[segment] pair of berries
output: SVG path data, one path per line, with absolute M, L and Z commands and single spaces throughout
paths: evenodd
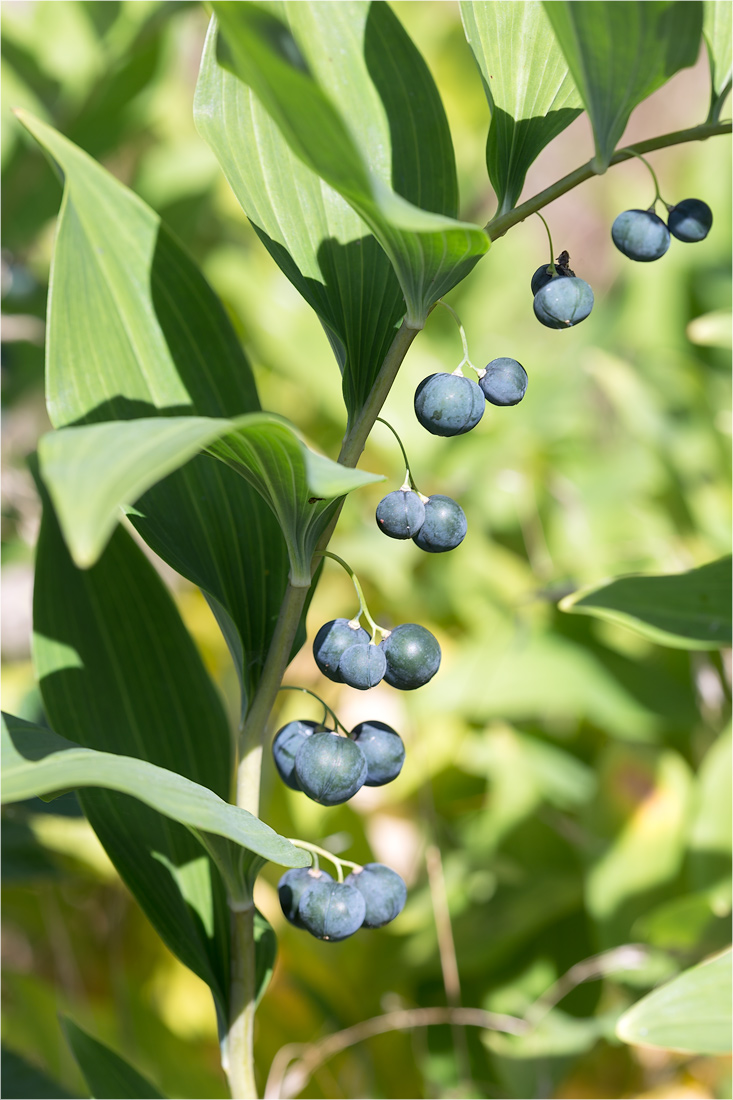
M 314 801 L 327 806 L 340 804 L 348 800 L 363 786 L 381 786 L 395 779 L 400 772 L 405 758 L 405 749 L 401 738 L 390 726 L 375 720 L 359 723 L 347 737 L 310 720 L 295 720 L 278 730 L 272 745 L 273 758 L 279 775 L 289 788 L 303 792 Z
M 391 686 L 403 690 L 413 690 L 426 684 L 437 672 L 441 658 L 441 650 L 436 638 L 425 628 L 415 623 L 403 624 L 384 634 L 383 640 L 377 645 L 357 622 L 339 618 L 324 624 L 317 633 L 313 646 L 313 652 L 316 663 L 321 672 L 334 682 L 343 683 L 362 691 L 375 686 L 383 679 Z
M 589 284 L 575 274 L 569 267 L 569 254 L 564 250 L 554 264 L 544 265 L 537 269 L 531 279 L 531 289 L 534 296 L 533 309 L 538 320 L 547 327 L 561 329 L 572 327 L 588 317 L 593 307 L 594 301 L 593 292 Z
M 383 864 L 374 862 L 357 869 L 346 877 L 344 883 L 337 882 L 325 871 L 313 868 L 288 870 L 279 881 L 278 893 L 282 911 L 290 923 L 309 932 L 318 939 L 333 942 L 345 939 L 362 927 L 369 929 L 380 928 L 395 918 L 404 908 L 407 893 L 405 883 L 395 871 Z
M 437 494 L 425 499 L 418 492 L 403 488 L 390 493 L 381 500 L 376 510 L 376 518 L 379 528 L 389 537 L 401 540 L 412 539 L 419 548 L 428 553 L 442 553 L 457 547 L 463 540 L 467 532 L 467 520 L 462 508 L 456 501 L 448 496 Z
M 523 399 L 527 386 L 527 375 L 522 365 L 514 359 L 503 357 L 491 361 L 479 374 L 478 384 L 467 378 L 460 372 L 455 373 L 439 372 L 429 376 L 421 382 L 415 393 L 414 406 L 418 421 L 432 434 L 445 437 L 463 434 L 473 429 L 482 418 L 487 401 L 498 406 L 514 405 Z
M 670 245 L 670 234 L 685 243 L 693 243 L 705 239 L 712 225 L 713 215 L 709 206 L 700 199 L 687 199 L 668 209 L 668 219 L 666 224 L 654 211 L 653 207 L 647 210 L 632 209 L 623 212 L 615 219 L 611 231 L 613 242 L 624 255 L 638 262 L 650 262 L 660 258 L 666 253 Z

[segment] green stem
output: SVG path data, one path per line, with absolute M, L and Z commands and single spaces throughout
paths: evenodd
M 381 417 L 377 417 L 376 422 L 381 423 L 389 429 L 395 438 L 400 448 L 406 469 L 406 473 L 405 482 L 402 487 L 404 489 L 409 489 L 420 494 L 413 476 L 403 443 L 399 435 L 390 423 Z
M 590 160 L 549 187 L 545 189 L 508 213 L 494 218 L 486 225 L 486 231 L 492 241 L 502 236 L 511 228 L 594 175 L 598 174 L 594 166 L 594 161 Z M 731 133 L 731 122 L 709 123 L 684 130 L 674 132 L 640 142 L 614 153 L 609 166 L 621 163 L 636 155 L 650 152 L 688 142 L 708 139 L 712 137 Z
M 652 177 L 655 189 L 655 197 L 650 209 L 653 209 L 657 201 L 661 202 L 668 210 L 671 209 L 670 204 L 666 203 L 660 193 L 659 184 L 657 176 L 649 161 L 639 153 L 630 148 L 627 150 L 619 150 L 619 152 L 626 151 L 630 151 L 638 159 L 642 162 L 650 173 Z
M 254 1060 L 252 1056 L 256 997 L 254 954 L 254 904 L 231 912 L 231 957 L 230 1016 L 225 1059 L 225 1067 L 233 1100 L 256 1100 L 258 1094 L 254 1070 Z
M 387 637 L 390 632 L 387 628 L 383 628 L 378 625 L 371 616 L 359 581 L 355 573 L 346 561 L 331 551 L 325 550 L 315 552 L 319 555 L 328 557 L 340 564 L 349 575 L 354 585 L 359 602 L 359 611 L 352 621 L 356 624 L 363 614 L 372 630 L 372 642 L 379 632 L 383 637 Z
M 462 343 L 464 355 L 456 370 L 452 373 L 460 375 L 462 373 L 461 368 L 465 365 L 467 365 L 478 374 L 479 372 L 470 359 L 468 351 L 467 340 L 464 328 L 456 311 L 441 298 L 436 304 L 441 305 L 452 315 L 458 327 Z
M 324 720 L 322 724 L 325 725 L 325 719 L 329 714 L 332 718 L 336 728 L 341 727 L 347 735 L 348 731 L 340 721 L 335 713 L 317 694 L 310 690 L 299 686 L 287 685 L 281 685 L 279 691 L 296 691 L 308 694 L 319 702 L 324 707 Z
M 536 211 L 538 217 L 540 218 L 544 225 L 548 237 L 550 253 L 550 262 L 548 266 L 551 270 L 553 276 L 557 275 L 557 272 L 554 259 L 554 250 L 553 243 L 549 226 L 543 215 Z
M 318 867 L 318 856 L 328 859 L 336 868 L 338 882 L 342 883 L 344 881 L 343 870 L 343 866 L 347 866 L 361 870 L 363 866 L 355 862 L 338 857 L 327 850 L 311 843 L 298 839 L 288 838 L 293 845 L 301 848 L 313 854 L 314 860 L 314 866 Z

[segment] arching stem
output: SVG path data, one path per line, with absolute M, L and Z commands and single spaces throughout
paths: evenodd
M 405 448 L 399 435 L 390 423 L 381 417 L 377 417 L 375 421 L 384 425 L 391 431 L 397 442 L 400 448 L 406 469 L 405 481 L 401 487 L 402 490 L 406 491 L 410 490 L 416 492 L 424 501 L 425 499 L 418 489 L 412 473 L 409 461 L 407 457 Z
M 322 724 L 326 725 L 325 720 L 328 715 L 331 716 L 336 727 L 340 727 L 346 733 L 348 733 L 345 726 L 340 721 L 334 711 L 315 693 L 311 690 L 303 687 L 292 685 L 281 685 L 278 690 L 281 691 L 296 691 L 308 694 L 321 704 L 324 709 L 324 720 Z
M 464 328 L 455 310 L 442 299 L 439 299 L 436 305 L 442 305 L 453 317 L 458 327 L 463 347 L 463 358 L 456 369 L 452 373 L 462 377 L 462 367 L 465 365 L 469 366 L 474 372 L 480 375 L 482 372 L 474 366 L 469 356 L 466 336 Z
M 628 148 L 619 150 L 619 152 L 628 152 L 643 163 L 651 174 L 654 183 L 655 191 L 655 197 L 649 209 L 652 210 L 658 201 L 662 203 L 669 211 L 672 207 L 661 197 L 659 186 L 658 179 L 654 170 L 651 165 L 644 156 L 630 147 Z
M 389 637 L 391 631 L 387 628 L 380 627 L 371 616 L 366 603 L 360 583 L 356 575 L 349 565 L 342 558 L 330 551 L 325 550 L 321 551 L 317 551 L 316 554 L 331 558 L 341 565 L 349 575 L 354 585 L 359 602 L 359 612 L 353 621 L 357 623 L 363 614 L 372 630 L 372 642 L 374 642 L 377 633 L 381 634 L 383 638 Z
M 550 253 L 550 264 L 548 265 L 551 271 L 553 277 L 558 274 L 556 269 L 554 257 L 554 250 L 553 243 L 549 226 L 542 214 L 537 211 L 537 215 L 541 220 L 545 227 L 549 243 Z
M 336 856 L 325 849 L 311 843 L 297 839 L 289 838 L 291 843 L 295 846 L 303 849 L 311 853 L 313 858 L 315 868 L 318 869 L 318 855 L 332 862 L 336 868 L 338 882 L 343 883 L 344 879 L 343 870 L 343 866 L 348 866 L 354 869 L 361 870 L 363 866 L 353 861 L 346 860 Z

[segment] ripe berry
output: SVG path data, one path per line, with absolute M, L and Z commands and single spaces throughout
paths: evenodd
M 538 268 L 534 273 L 531 280 L 531 287 L 533 296 L 545 285 L 555 278 L 568 276 L 568 271 L 563 269 L 562 266 L 555 264 L 555 274 L 553 275 L 551 265 L 544 265 Z
M 650 262 L 658 259 L 668 251 L 670 241 L 670 233 L 664 222 L 653 211 L 632 209 L 619 213 L 612 226 L 611 233 L 613 241 L 617 248 L 630 259 L 640 262 Z
M 430 433 L 441 436 L 451 436 L 465 433 L 475 427 L 482 417 L 485 406 L 483 396 L 476 383 L 463 376 L 441 372 L 433 374 L 422 381 L 416 390 L 414 404 L 417 419 Z
M 404 908 L 407 895 L 406 885 L 400 876 L 390 868 L 380 863 L 368 863 L 360 870 L 356 870 L 347 877 L 345 882 L 360 892 L 365 902 L 365 916 L 363 922 L 363 927 L 372 929 L 381 927 L 395 918 Z
M 683 200 L 672 208 L 668 214 L 668 227 L 671 234 L 681 241 L 688 243 L 692 243 L 705 239 L 712 225 L 713 215 L 711 208 L 701 200 L 692 198 Z
M 413 537 L 417 532 L 423 523 L 425 514 L 423 502 L 418 494 L 410 490 L 397 490 L 389 494 L 382 499 L 376 509 L 376 517 L 378 525 L 385 534 L 396 539 L 405 539 Z
M 501 357 L 490 362 L 478 383 L 486 399 L 491 403 L 498 406 L 514 406 L 522 400 L 526 392 L 528 381 L 527 373 L 519 362 L 511 358 Z
M 436 639 L 427 629 L 417 624 L 401 624 L 393 630 L 383 643 L 387 666 L 384 678 L 389 685 L 402 690 L 413 690 L 426 684 L 435 674 L 439 668 L 441 657 L 441 649 Z
M 295 774 L 303 792 L 315 801 L 327 806 L 343 803 L 353 796 L 364 784 L 368 773 L 367 762 L 360 748 L 354 741 L 331 732 L 315 733 L 304 741 L 295 756 Z
M 360 747 L 367 761 L 368 772 L 365 786 L 380 786 L 392 781 L 400 773 L 405 757 L 405 749 L 401 737 L 388 725 L 379 721 L 373 720 L 360 723 L 351 731 L 350 736 Z
M 342 655 L 347 648 L 359 642 L 369 642 L 370 638 L 366 631 L 358 625 L 352 626 L 349 620 L 342 618 L 338 618 L 323 625 L 319 630 L 315 638 L 313 646 L 313 652 L 316 663 L 321 672 L 333 681 L 339 683 L 343 682 L 338 667 Z
M 273 757 L 278 773 L 287 786 L 296 791 L 301 789 L 294 771 L 294 761 L 296 753 L 305 739 L 318 729 L 324 729 L 318 723 L 308 720 L 297 720 L 289 723 L 280 729 L 275 736 L 272 746 Z
M 463 540 L 467 532 L 467 522 L 465 514 L 459 504 L 448 496 L 437 494 L 429 498 L 425 506 L 425 521 L 413 540 L 420 549 L 430 553 L 441 553 L 457 547 Z
M 353 886 L 332 881 L 321 881 L 315 883 L 303 893 L 299 903 L 298 916 L 303 926 L 316 938 L 328 941 L 340 941 L 355 933 L 362 925 L 366 912 L 365 900 L 360 891 Z
M 534 299 L 533 306 L 535 315 L 539 321 L 547 327 L 558 329 L 569 328 L 587 318 L 593 307 L 594 299 L 592 290 L 588 283 L 577 277 L 555 278 L 539 290 Z
M 303 895 L 314 883 L 332 881 L 332 877 L 324 871 L 312 867 L 310 868 L 296 868 L 288 870 L 280 879 L 278 885 L 278 894 L 282 910 L 287 920 L 291 923 L 300 928 L 304 927 L 298 915 L 298 906 Z
M 339 673 L 343 682 L 352 687 L 361 690 L 366 690 L 375 686 L 381 681 L 386 670 L 386 660 L 381 643 L 378 645 L 371 642 L 358 643 L 345 650 L 341 657 L 338 668 Z

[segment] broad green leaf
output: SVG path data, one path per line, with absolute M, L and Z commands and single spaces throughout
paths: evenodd
M 54 427 L 142 417 L 182 415 L 233 417 L 260 409 L 252 376 L 226 312 L 200 272 L 151 209 L 78 148 L 53 129 L 21 112 L 19 117 L 64 176 L 64 192 L 54 252 L 47 335 L 47 403 Z M 242 478 L 206 457 L 197 457 L 145 494 L 137 503 L 132 522 L 154 551 L 203 590 L 222 627 L 240 676 L 244 705 L 257 686 L 287 584 L 288 552 L 272 510 Z
M 61 1022 L 64 1033 L 93 1097 L 99 1100 L 118 1100 L 123 1097 L 133 1100 L 157 1100 L 163 1096 L 161 1092 L 118 1054 L 83 1030 L 68 1018 L 62 1017 Z
M 302 0 L 275 5 L 227 2 L 212 3 L 228 48 L 218 55 L 252 89 L 296 155 L 349 203 L 379 241 L 392 263 L 405 298 L 407 325 L 420 329 L 432 304 L 466 275 L 489 247 L 488 237 L 478 226 L 455 220 L 456 206 L 455 167 L 448 129 L 437 97 L 425 78 L 424 63 L 416 57 L 386 4 L 352 0 L 335 5 Z M 402 110 L 417 78 L 423 93 L 406 113 Z
M 145 490 L 208 445 L 211 453 L 222 458 L 254 486 L 276 515 L 290 552 L 291 576 L 310 586 L 310 559 L 329 509 L 314 506 L 313 497 L 331 499 L 382 477 L 342 466 L 309 450 L 286 420 L 271 414 L 253 413 L 231 420 L 197 417 L 142 418 L 131 421 L 113 421 L 67 429 L 44 435 L 39 446 L 41 469 L 67 543 L 77 565 L 85 568 L 97 560 L 117 522 L 120 506 L 133 504 Z
M 718 121 L 723 106 L 730 92 L 733 63 L 733 7 L 728 0 L 703 0 L 703 32 L 709 57 L 711 78 L 711 105 L 708 121 L 714 122 Z
M 513 209 L 520 196 L 527 171 L 544 147 L 582 113 L 582 102 L 568 71 L 568 66 L 539 0 L 518 3 L 501 0 L 462 0 L 460 7 L 466 36 L 480 70 L 491 113 L 486 155 L 489 177 L 498 199 L 497 216 Z
M 179 774 L 227 799 L 231 780 L 231 748 L 229 728 L 220 699 L 169 594 L 152 565 L 124 530 L 118 527 L 99 561 L 87 571 L 74 568 L 46 497 L 37 553 L 34 593 L 33 659 L 48 721 L 59 735 L 83 747 L 135 757 Z M 89 789 L 79 793 L 81 806 L 116 868 L 169 948 L 210 986 L 221 1008 L 227 1002 L 229 919 L 224 888 L 217 870 L 188 829 L 127 795 L 100 789 Z
M 653 576 L 627 576 L 565 597 L 559 604 L 560 609 L 569 613 L 590 615 L 626 626 L 657 643 L 683 649 L 702 650 L 731 646 L 731 557 L 728 556 L 682 574 Z
M 0 1066 L 3 1090 L 6 1096 L 11 1096 L 19 1100 L 74 1100 L 73 1094 L 69 1092 L 36 1066 L 27 1061 L 23 1056 L 3 1045 L 0 1057 Z
M 250 813 L 223 800 L 212 791 L 178 774 L 144 760 L 80 746 L 51 731 L 10 715 L 3 714 L 1 731 L 2 743 L 2 798 L 4 803 L 11 803 L 61 790 L 96 787 L 117 791 L 134 797 L 165 816 L 186 826 L 197 834 L 203 832 L 225 837 L 270 861 L 277 862 L 284 860 L 283 866 L 308 866 L 311 858 Z
M 733 993 L 731 978 L 731 950 L 729 949 L 715 957 L 685 971 L 671 981 L 648 994 L 622 1015 L 616 1026 L 616 1035 L 627 1043 L 701 1054 L 723 1054 L 731 1051 L 731 1004 Z
M 553 0 L 542 3 L 592 123 L 596 149 L 595 163 L 598 171 L 605 171 L 635 107 L 682 68 L 694 65 L 697 59 L 702 29 L 702 3 L 697 0 L 681 3 L 670 0 L 626 0 L 614 3 L 577 2 L 573 0 Z

